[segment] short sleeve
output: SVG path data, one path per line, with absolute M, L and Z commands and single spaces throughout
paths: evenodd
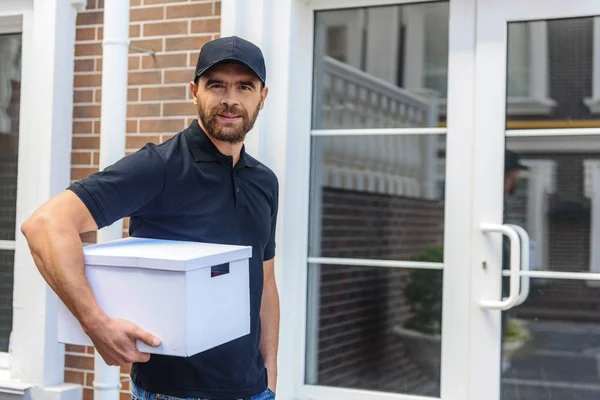
M 120 219 L 129 216 L 142 215 L 151 211 L 159 199 L 165 184 L 166 176 L 165 163 L 152 144 L 148 144 L 135 153 L 125 157 L 102 171 L 92 174 L 87 178 L 73 183 L 68 189 L 75 193 L 87 207 L 98 225 L 98 229 L 108 226 Z
M 273 200 L 271 218 L 271 224 L 270 237 L 264 251 L 263 258 L 265 261 L 273 259 L 275 256 L 276 241 L 275 241 L 277 222 L 278 210 L 279 194 L 279 190 L 277 181 L 275 178 L 275 182 L 276 182 L 273 196 Z

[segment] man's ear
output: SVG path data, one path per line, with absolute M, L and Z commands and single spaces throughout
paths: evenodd
M 264 87 L 261 91 L 261 95 L 260 110 L 262 110 L 264 106 L 264 104 L 268 95 L 268 91 L 269 91 L 268 87 Z
M 190 91 L 192 95 L 193 102 L 197 105 L 198 103 L 197 95 L 198 89 L 198 85 L 193 81 L 192 80 L 189 84 Z

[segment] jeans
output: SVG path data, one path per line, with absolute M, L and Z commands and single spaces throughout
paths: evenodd
M 210 400 L 212 399 L 196 398 L 191 398 L 183 399 L 176 397 L 161 394 L 153 393 L 148 392 L 132 383 L 131 384 L 131 394 L 132 392 L 131 400 Z M 275 394 L 269 388 L 264 392 L 256 395 L 249 398 L 239 399 L 230 399 L 233 400 L 275 400 Z

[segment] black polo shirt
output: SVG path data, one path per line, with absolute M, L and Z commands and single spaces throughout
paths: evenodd
M 252 246 L 252 256 L 249 263 L 250 277 L 251 334 L 188 358 L 153 355 L 148 363 L 134 363 L 131 374 L 133 382 L 147 391 L 175 396 L 217 399 L 231 399 L 249 397 L 267 390 L 267 376 L 259 345 L 261 330 L 259 318 L 263 285 L 263 261 L 274 258 L 276 220 L 278 208 L 278 182 L 274 173 L 242 150 L 239 161 L 233 166 L 232 157 L 222 155 L 194 120 L 188 128 L 160 145 L 148 144 L 137 152 L 122 159 L 108 168 L 72 185 L 69 189 L 76 193 L 89 209 L 100 229 L 130 215 L 129 236 Z M 147 296 L 170 296 L 166 287 L 164 293 L 148 293 Z

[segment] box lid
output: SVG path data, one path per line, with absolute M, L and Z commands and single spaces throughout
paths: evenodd
M 187 271 L 226 263 L 251 257 L 253 249 L 249 246 L 238 246 L 206 243 L 129 237 L 105 243 L 87 246 L 83 248 L 85 265 L 131 267 L 177 271 Z

